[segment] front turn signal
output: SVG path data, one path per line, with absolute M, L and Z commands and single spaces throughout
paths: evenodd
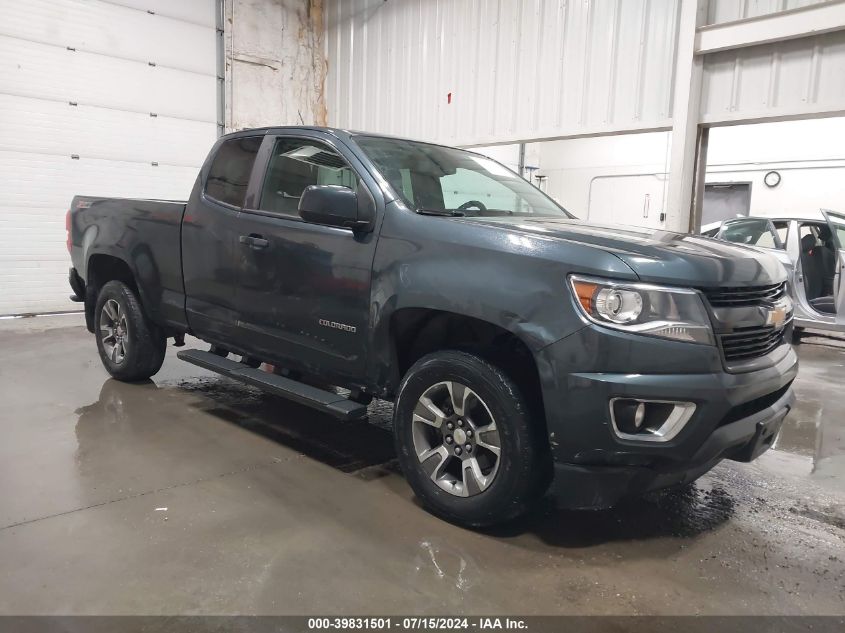
M 599 284 L 577 279 L 573 279 L 572 284 L 579 302 L 582 307 L 587 314 L 591 314 L 593 310 L 593 299 L 596 293 L 599 288 Z

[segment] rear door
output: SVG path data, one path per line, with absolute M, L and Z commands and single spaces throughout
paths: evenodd
M 299 200 L 306 186 L 329 184 L 349 187 L 358 193 L 359 204 L 375 204 L 377 189 L 373 180 L 351 152 L 339 141 L 316 132 L 298 131 L 289 135 L 268 133 L 262 146 L 246 205 L 239 216 L 236 255 L 238 275 L 235 297 L 238 313 L 239 342 L 255 356 L 297 369 L 336 376 L 340 385 L 347 379 L 360 380 L 364 377 L 369 322 L 371 272 L 377 233 L 356 233 L 349 229 L 306 223 L 298 214 Z
M 237 272 L 236 245 L 239 232 L 238 214 L 244 202 L 252 170 L 263 135 L 230 137 L 220 142 L 199 175 L 199 186 L 195 187 L 185 213 L 182 228 L 182 261 L 186 299 L 186 314 L 192 331 L 198 336 L 224 345 L 236 333 L 237 313 L 235 302 L 235 285 Z
M 836 301 L 836 317 L 837 323 L 845 326 L 845 214 L 829 210 L 821 210 L 829 225 L 834 243 L 837 249 L 837 257 L 833 288 Z

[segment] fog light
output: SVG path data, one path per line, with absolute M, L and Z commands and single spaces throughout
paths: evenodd
M 612 398 L 609 404 L 611 421 L 615 434 L 622 439 L 655 442 L 666 442 L 675 437 L 688 422 L 695 410 L 696 405 L 688 402 L 665 401 L 628 398 Z
M 642 426 L 645 418 L 645 403 L 641 402 L 637 404 L 636 409 L 634 415 L 634 423 L 635 429 L 639 430 Z
M 644 402 L 631 399 L 616 399 L 612 406 L 612 413 L 617 429 L 622 432 L 628 434 L 634 434 L 641 430 L 645 419 L 646 407 Z

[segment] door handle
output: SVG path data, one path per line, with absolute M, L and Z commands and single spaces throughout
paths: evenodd
M 253 234 L 245 236 L 243 235 L 239 237 L 239 242 L 248 246 L 254 249 L 261 249 L 265 248 L 269 246 L 269 241 L 261 236 L 256 234 Z

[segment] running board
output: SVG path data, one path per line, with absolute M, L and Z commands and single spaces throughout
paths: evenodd
M 227 377 L 256 387 L 262 390 L 291 400 L 304 405 L 323 411 L 343 420 L 352 420 L 364 418 L 367 413 L 367 407 L 335 393 L 327 391 L 281 376 L 250 367 L 242 363 L 205 351 L 194 349 L 178 351 L 177 357 L 182 360 Z

